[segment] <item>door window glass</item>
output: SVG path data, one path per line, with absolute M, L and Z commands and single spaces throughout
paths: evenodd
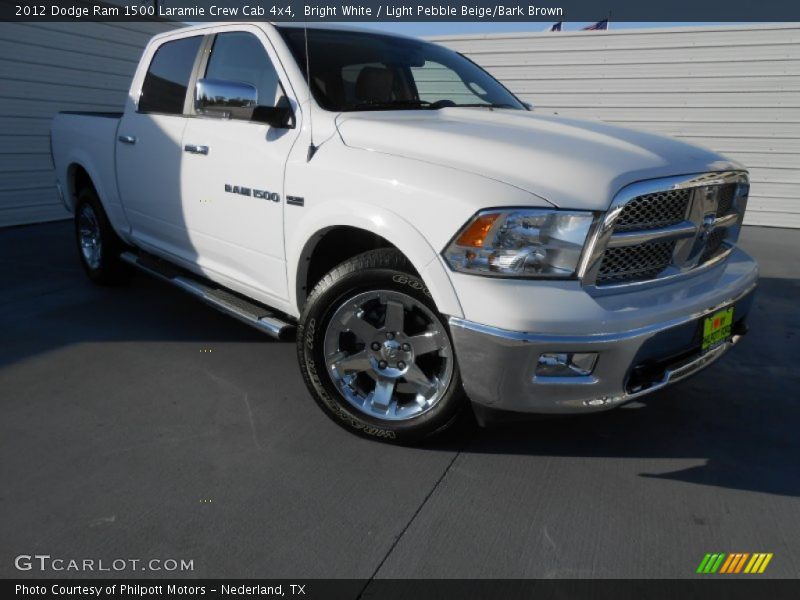
M 188 86 L 199 47 L 202 41 L 202 36 L 196 36 L 167 42 L 160 46 L 153 57 L 145 78 L 138 106 L 139 112 L 152 112 L 172 114 L 182 114 Z

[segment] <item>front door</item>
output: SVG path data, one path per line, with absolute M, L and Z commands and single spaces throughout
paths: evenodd
M 282 299 L 288 298 L 286 276 L 283 231 L 284 170 L 291 147 L 297 136 L 297 129 L 272 127 L 235 111 L 226 118 L 197 114 L 189 119 L 183 134 L 183 154 L 181 182 L 183 209 L 192 245 L 198 253 L 198 264 L 207 276 L 243 290 L 255 290 L 267 296 Z M 201 65 L 200 78 L 250 84 L 256 88 L 259 106 L 273 107 L 287 101 L 282 75 L 273 65 L 278 64 L 268 41 L 260 32 L 236 31 L 216 34 L 206 65 Z

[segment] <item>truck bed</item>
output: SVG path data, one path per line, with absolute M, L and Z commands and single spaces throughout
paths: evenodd
M 100 197 L 104 199 L 108 211 L 120 204 L 117 193 L 115 157 L 117 141 L 117 129 L 122 116 L 122 112 L 102 112 L 68 111 L 57 113 L 51 127 L 51 149 L 54 163 L 59 181 L 66 183 L 63 190 L 65 202 L 69 211 L 74 210 L 72 194 L 74 190 L 66 189 L 71 178 L 69 164 L 80 164 L 88 171 Z

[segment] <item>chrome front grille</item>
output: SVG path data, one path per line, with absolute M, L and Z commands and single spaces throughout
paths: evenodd
M 617 219 L 615 226 L 615 231 L 651 230 L 678 223 L 685 220 L 691 196 L 690 190 L 684 189 L 658 192 L 639 196 L 627 203 Z
M 725 239 L 727 231 L 724 229 L 717 229 L 709 234 L 705 249 L 704 249 L 700 259 L 699 264 L 703 264 L 717 253 Z
M 737 185 L 735 184 L 726 184 L 719 186 L 718 201 L 716 212 L 716 217 L 721 217 L 730 213 L 733 206 L 734 198 L 736 193 Z
M 632 246 L 610 248 L 604 253 L 597 279 L 603 282 L 620 282 L 647 279 L 652 279 L 669 266 L 675 245 L 674 241 L 648 243 Z
M 582 264 L 581 273 L 584 284 L 599 288 L 639 283 L 679 275 L 727 256 L 737 238 L 749 191 L 747 174 L 743 172 L 723 172 L 640 182 L 624 188 L 614 200 L 608 213 L 598 229 Z

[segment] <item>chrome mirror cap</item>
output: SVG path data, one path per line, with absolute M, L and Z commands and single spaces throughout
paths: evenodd
M 212 113 L 230 113 L 238 109 L 252 109 L 258 105 L 258 93 L 256 87 L 250 84 L 238 82 L 214 79 L 201 79 L 196 82 L 194 107 L 197 112 L 203 114 Z

